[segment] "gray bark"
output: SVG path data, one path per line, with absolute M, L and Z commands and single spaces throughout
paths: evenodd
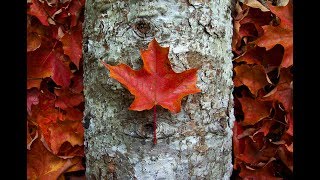
M 156 1 L 140 0 L 87 0 L 85 12 L 84 39 L 83 47 L 84 55 L 85 116 L 83 121 L 85 127 L 86 179 L 137 179 L 141 180 L 156 179 L 229 179 L 232 171 L 232 128 L 234 119 L 233 112 L 233 97 L 231 37 L 232 39 L 231 0 L 219 0 L 205 1 L 161 0 Z M 192 68 L 199 68 L 197 86 L 203 92 L 185 97 L 182 102 L 182 109 L 180 113 L 174 114 L 158 106 L 158 125 L 157 130 L 158 144 L 152 145 L 152 110 L 138 112 L 127 110 L 134 97 L 120 83 L 109 77 L 109 73 L 98 60 L 103 60 L 107 63 L 114 65 L 121 63 L 127 64 L 134 69 L 139 69 L 142 64 L 139 52 L 139 48 L 146 48 L 148 43 L 155 37 L 161 46 L 170 47 L 169 56 L 174 72 L 179 72 Z

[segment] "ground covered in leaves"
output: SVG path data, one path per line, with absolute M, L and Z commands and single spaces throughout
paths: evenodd
M 27 18 L 27 110 L 28 114 L 27 119 L 27 173 L 28 179 L 65 179 L 66 175 L 71 172 L 82 172 L 84 169 L 83 159 L 84 155 L 84 130 L 82 124 L 82 120 L 84 107 L 83 84 L 82 53 L 82 29 L 84 5 L 84 0 L 66 0 L 62 1 L 54 0 L 32 0 L 28 1 Z
M 235 111 L 236 121 L 234 127 L 233 145 L 234 159 L 234 177 L 240 177 L 244 179 L 287 179 L 292 178 L 293 170 L 293 136 L 292 75 L 291 71 L 293 63 L 293 7 L 292 2 L 284 1 L 267 2 L 252 0 L 237 1 L 234 14 L 234 31 L 232 48 L 235 56 L 234 61 L 234 83 Z
M 233 13 L 234 33 L 232 46 L 234 54 L 234 83 L 235 111 L 236 121 L 234 127 L 233 147 L 234 157 L 234 171 L 233 176 L 237 179 L 288 179 L 292 177 L 293 167 L 293 141 L 292 86 L 293 42 L 292 3 L 287 0 L 270 1 L 246 0 L 238 0 Z M 78 176 L 84 177 L 84 130 L 82 124 L 84 105 L 83 90 L 82 29 L 84 6 L 84 0 L 27 0 L 27 113 L 27 171 L 28 179 L 67 179 Z

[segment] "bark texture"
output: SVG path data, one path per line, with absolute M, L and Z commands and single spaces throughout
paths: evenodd
M 84 51 L 85 113 L 84 121 L 85 131 L 86 162 L 86 173 L 87 179 L 137 179 L 141 180 L 162 179 L 229 179 L 232 171 L 232 128 L 234 119 L 233 112 L 233 97 L 231 37 L 232 39 L 231 0 L 188 0 L 152 0 L 86 0 L 83 52 Z M 103 60 L 112 65 L 124 63 L 138 70 L 142 64 L 139 52 L 139 48 L 146 48 L 148 43 L 155 37 L 161 46 L 170 46 L 169 58 L 176 73 L 192 68 L 199 68 L 197 85 L 203 92 L 185 97 L 182 102 L 182 109 L 180 113 L 174 114 L 158 106 L 158 125 L 157 129 L 158 145 L 152 145 L 152 128 L 153 110 L 137 112 L 127 110 L 134 97 L 119 83 L 109 77 L 109 73 L 98 60 Z

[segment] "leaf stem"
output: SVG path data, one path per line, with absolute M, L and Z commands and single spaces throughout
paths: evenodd
M 156 105 L 155 104 L 153 110 L 154 108 L 153 116 L 153 143 L 154 145 L 157 144 L 157 139 L 156 132 L 157 126 L 156 122 L 157 124 L 156 113 Z

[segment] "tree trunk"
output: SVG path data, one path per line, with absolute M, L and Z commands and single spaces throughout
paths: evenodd
M 229 179 L 232 171 L 232 128 L 234 119 L 233 112 L 232 52 L 231 47 L 232 30 L 231 9 L 231 0 L 191 0 L 187 1 L 179 0 L 160 0 L 156 1 L 140 0 L 86 0 L 83 52 L 84 56 L 85 115 L 84 119 L 85 133 L 86 173 L 87 179 L 137 179 L 141 180 L 158 179 Z M 139 69 L 142 64 L 139 48 L 145 49 L 152 38 L 156 38 L 160 45 L 166 47 L 170 46 L 169 59 L 175 72 L 179 72 L 192 68 L 199 68 L 197 86 L 203 92 L 185 97 L 182 102 L 182 111 L 177 114 L 173 114 L 157 105 L 158 124 L 157 129 L 158 144 L 153 145 L 152 140 L 153 136 L 152 131 L 153 110 L 143 111 L 129 111 L 128 108 L 134 97 L 117 81 L 109 77 L 109 73 L 99 60 L 114 65 L 121 63 L 127 64 L 135 69 Z

